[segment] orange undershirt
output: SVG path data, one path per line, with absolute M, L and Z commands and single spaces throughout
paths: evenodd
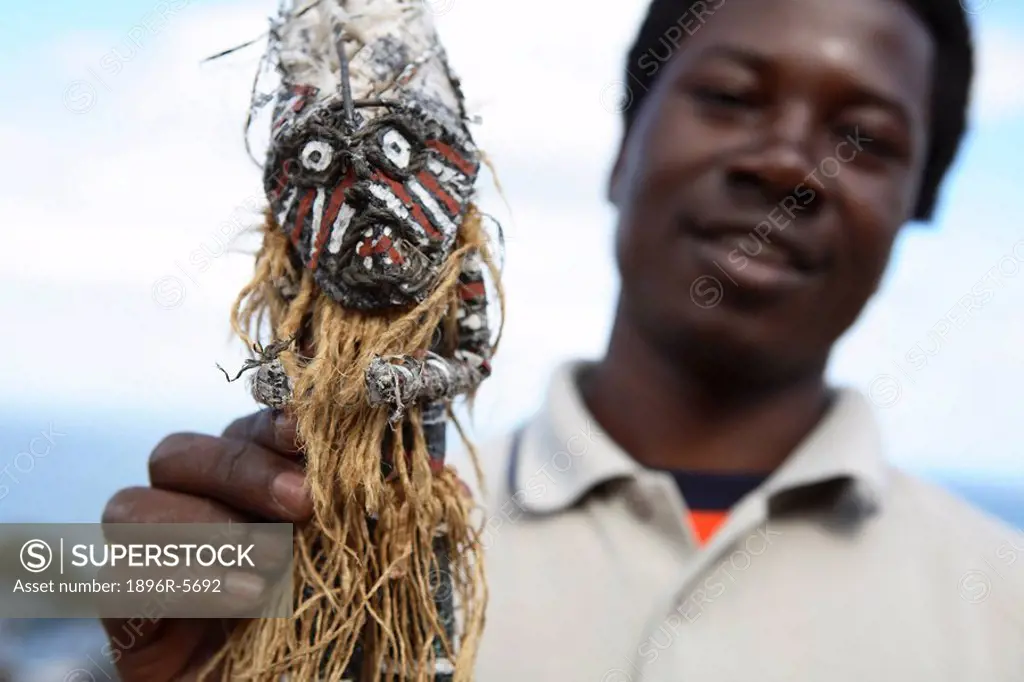
M 689 522 L 698 541 L 703 545 L 711 539 L 727 518 L 730 511 L 739 501 L 763 482 L 767 476 L 760 474 L 711 473 L 684 471 L 670 471 L 680 491 L 688 509 Z
M 694 510 L 689 512 L 689 520 L 695 534 L 702 545 L 707 543 L 726 519 L 728 515 L 728 511 L 708 511 Z

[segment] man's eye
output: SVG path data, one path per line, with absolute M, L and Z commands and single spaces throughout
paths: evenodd
M 864 126 L 840 126 L 835 131 L 835 135 L 852 143 L 858 152 L 862 150 L 875 156 L 888 159 L 901 157 L 902 153 L 900 146 L 887 138 L 879 135 Z
M 717 106 L 732 107 L 749 107 L 754 105 L 754 101 L 752 97 L 732 91 L 715 88 L 701 87 L 694 90 L 696 97 L 703 102 Z

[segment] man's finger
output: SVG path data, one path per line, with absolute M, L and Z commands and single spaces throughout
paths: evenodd
M 312 501 L 306 488 L 303 471 L 298 464 L 252 442 L 193 434 L 177 434 L 167 438 L 157 446 L 150 458 L 150 478 L 154 487 L 213 499 L 239 510 L 268 520 L 294 522 L 307 520 L 312 514 Z
M 197 679 L 194 661 L 209 657 L 203 654 L 223 643 L 227 634 L 222 625 L 231 622 L 205 619 L 173 619 L 152 621 L 147 619 L 103 619 L 103 624 L 110 640 L 109 658 L 114 662 L 122 682 L 192 682 Z
M 231 423 L 223 433 L 223 437 L 238 440 L 247 440 L 284 455 L 296 458 L 301 456 L 295 420 L 287 410 L 277 410 L 265 409 L 256 413 L 238 419 Z
M 181 523 L 187 524 L 198 523 L 202 524 L 211 523 L 252 522 L 251 518 L 218 502 L 172 491 L 145 487 L 131 487 L 120 490 L 111 497 L 104 509 L 101 519 L 104 524 Z

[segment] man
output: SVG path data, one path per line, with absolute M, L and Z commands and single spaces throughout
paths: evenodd
M 828 388 L 823 377 L 833 343 L 853 324 L 883 276 L 897 232 L 909 220 L 928 218 L 963 134 L 973 54 L 963 11 L 956 0 L 717 0 L 693 3 L 655 0 L 626 65 L 635 95 L 608 193 L 619 211 L 617 258 L 623 282 L 607 354 L 597 363 L 571 363 L 556 373 L 541 413 L 516 434 L 482 449 L 492 495 L 485 537 L 491 600 L 477 672 L 480 681 L 568 682 L 710 680 L 999 682 L 1024 681 L 1024 570 L 994 567 L 989 560 L 1014 532 L 938 489 L 887 466 L 870 408 L 856 391 Z M 292 425 L 265 412 L 234 422 L 221 438 L 185 434 L 166 438 L 151 455 L 152 488 L 123 490 L 107 506 L 106 521 L 302 520 L 310 516 Z M 109 623 L 125 682 L 187 680 L 232 623 L 163 621 L 125 645 Z

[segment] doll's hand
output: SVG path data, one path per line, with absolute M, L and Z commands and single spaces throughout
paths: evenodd
M 103 513 L 103 523 L 150 523 L 301 522 L 312 517 L 312 502 L 304 486 L 301 453 L 297 447 L 294 422 L 283 416 L 276 420 L 268 409 L 232 422 L 221 437 L 184 433 L 168 436 L 151 452 L 149 467 L 151 487 L 126 488 L 116 493 L 109 501 Z M 197 679 L 197 671 L 214 654 L 238 620 L 194 619 L 130 620 L 107 619 L 103 623 L 110 638 L 111 654 L 123 682 L 187 682 Z M 237 588 L 250 591 L 252 601 L 262 600 L 258 585 L 241 585 Z M 234 587 L 225 578 L 225 590 Z

